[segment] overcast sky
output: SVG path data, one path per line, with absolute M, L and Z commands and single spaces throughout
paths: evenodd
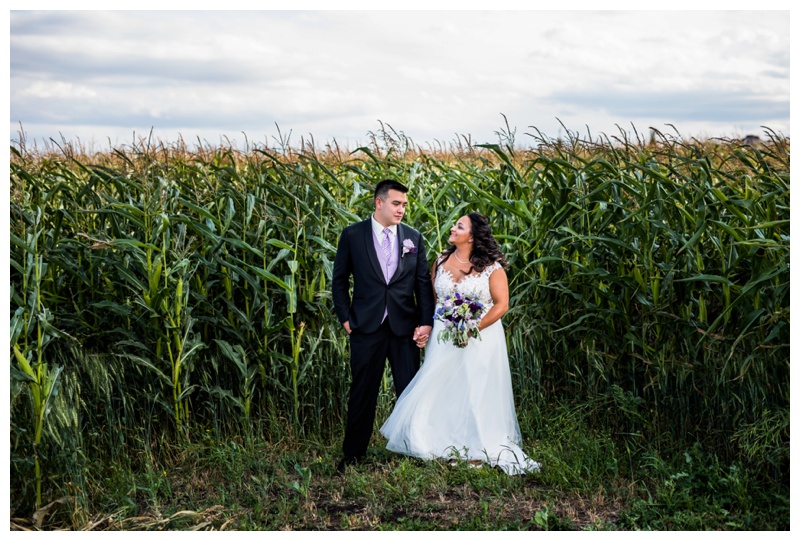
M 651 126 L 672 134 L 672 123 L 684 137 L 739 137 L 751 133 L 763 136 L 763 125 L 789 137 L 790 69 L 789 11 L 278 11 L 38 11 L 10 11 L 10 139 L 19 140 L 20 123 L 29 142 L 55 138 L 78 139 L 99 149 L 125 144 L 150 132 L 163 141 L 199 139 L 215 145 L 227 139 L 241 146 L 244 140 L 274 146 L 279 127 L 293 145 L 313 137 L 318 146 L 334 141 L 350 149 L 367 142 L 383 121 L 421 146 L 468 136 L 476 143 L 496 142 L 506 115 L 520 145 L 534 144 L 528 134 L 537 129 L 549 137 L 563 136 L 565 127 L 582 135 L 618 134 L 618 127 L 647 134 Z

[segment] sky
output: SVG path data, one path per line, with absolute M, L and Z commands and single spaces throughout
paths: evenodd
M 282 141 L 292 146 L 311 141 L 318 147 L 333 143 L 354 150 L 383 129 L 406 136 L 419 147 L 436 147 L 458 141 L 499 142 L 502 134 L 512 134 L 517 146 L 534 145 L 537 136 L 562 137 L 568 132 L 594 137 L 636 132 L 646 137 L 651 127 L 687 138 L 763 136 L 766 128 L 790 137 L 790 62 L 788 2 L 740 3 L 770 11 L 624 10 L 582 11 L 438 9 L 364 10 L 359 3 L 332 3 L 353 9 L 322 10 L 306 8 L 316 3 L 271 3 L 303 7 L 299 10 L 149 11 L 50 10 L 64 3 L 28 2 L 19 6 L 51 5 L 34 11 L 9 10 L 10 104 L 9 127 L 12 146 L 24 138 L 28 146 L 66 138 L 98 150 L 120 146 L 150 135 L 165 142 L 276 146 Z M 433 8 L 471 3 L 433 2 L 396 4 Z M 170 8 L 170 2 L 144 2 L 136 5 Z M 225 6 L 271 5 L 231 1 Z M 492 6 L 525 5 L 500 1 Z

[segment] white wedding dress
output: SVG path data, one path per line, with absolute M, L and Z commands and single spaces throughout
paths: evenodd
M 539 471 L 540 465 L 528 457 L 520 448 L 521 438 L 514 403 L 503 323 L 499 320 L 481 332 L 481 339 L 470 338 L 466 348 L 458 348 L 450 342 L 439 342 L 436 337 L 443 328 L 442 322 L 435 321 L 421 368 L 399 398 L 393 411 L 379 431 L 388 439 L 387 450 L 425 459 L 439 458 L 483 461 L 512 475 Z M 501 265 L 494 263 L 479 274 L 472 274 L 456 282 L 450 273 L 439 265 L 434 283 L 438 300 L 458 292 L 484 303 L 487 311 L 493 304 L 489 289 L 489 275 Z

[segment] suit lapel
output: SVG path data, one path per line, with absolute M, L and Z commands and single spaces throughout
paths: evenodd
M 398 262 L 397 267 L 392 277 L 390 278 L 389 283 L 390 284 L 396 279 L 394 278 L 401 276 L 404 264 L 404 260 L 402 252 L 402 248 L 403 242 L 405 238 L 403 229 L 402 224 L 398 224 L 397 231 L 396 254 L 397 252 Z
M 365 250 L 374 270 L 382 282 L 385 281 L 384 273 L 381 269 L 380 263 L 378 259 L 374 243 L 371 221 L 370 219 L 365 221 L 364 234 Z

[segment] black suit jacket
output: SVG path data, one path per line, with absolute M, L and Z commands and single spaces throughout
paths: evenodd
M 384 308 L 388 308 L 388 319 L 392 332 L 399 336 L 413 335 L 414 327 L 433 324 L 434 301 L 423 237 L 418 231 L 402 223 L 398 225 L 396 246 L 399 256 L 397 269 L 387 285 L 374 246 L 371 218 L 344 228 L 340 237 L 334 264 L 332 280 L 332 295 L 336 314 L 341 323 L 350 322 L 351 331 L 374 332 L 381 325 Z M 409 238 L 417 249 L 416 253 L 402 253 L 403 242 Z M 353 280 L 352 299 L 350 295 L 350 276 Z

